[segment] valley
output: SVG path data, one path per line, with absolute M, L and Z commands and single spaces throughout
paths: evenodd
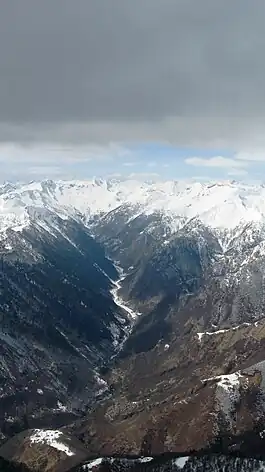
M 31 470 L 50 445 L 35 443 L 28 447 L 33 429 L 59 430 L 77 449 L 75 460 L 68 458 L 62 472 L 96 457 L 132 456 L 155 457 L 161 454 L 237 453 L 248 457 L 250 446 L 256 459 L 264 459 L 263 451 L 265 420 L 265 203 L 265 186 L 242 186 L 235 182 L 203 184 L 194 182 L 144 182 L 94 179 L 90 181 L 46 181 L 27 184 L 7 184 L 0 187 L 0 335 L 1 342 L 0 381 L 0 403 L 1 455 L 9 461 L 19 457 Z M 51 454 L 53 461 L 60 463 L 62 451 Z

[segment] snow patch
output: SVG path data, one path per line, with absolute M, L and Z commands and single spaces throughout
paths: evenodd
M 105 459 L 101 458 L 96 458 L 98 459 L 93 460 L 90 462 L 84 465 L 83 468 L 85 470 L 91 470 L 95 467 L 99 466 L 103 461 Z
M 185 465 L 188 460 L 189 460 L 189 456 L 185 456 L 187 457 L 183 457 L 177 458 L 174 462 L 174 464 L 178 466 L 178 467 L 182 469 Z
M 94 377 L 95 380 L 99 388 L 97 392 L 96 391 L 96 396 L 100 396 L 101 395 L 109 389 L 108 383 L 102 378 L 97 374 Z
M 228 374 L 230 375 L 225 375 L 221 376 L 219 382 L 216 384 L 228 392 L 230 392 L 234 390 L 234 388 L 239 386 L 240 385 L 239 378 L 243 376 L 238 372 L 239 373 Z
M 146 463 L 152 461 L 153 459 L 153 457 L 143 457 L 139 459 L 138 462 L 142 463 Z
M 66 406 L 64 405 L 58 400 L 57 403 L 57 408 L 59 411 L 66 412 L 68 411 Z
M 64 453 L 68 456 L 72 456 L 76 454 L 66 445 L 58 439 L 63 439 L 63 434 L 61 431 L 55 430 L 47 430 L 35 429 L 30 437 L 30 441 L 31 445 L 34 444 L 41 444 L 50 446 L 55 449 Z
M 240 382 L 239 383 L 239 378 L 243 377 L 240 372 L 236 372 L 231 374 L 225 375 L 221 375 L 204 379 L 203 378 L 203 382 L 218 380 L 217 385 L 218 385 L 223 388 L 227 391 L 231 391 L 235 386 L 239 386 Z

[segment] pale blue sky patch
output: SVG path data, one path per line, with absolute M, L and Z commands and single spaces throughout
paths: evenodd
M 124 176 L 141 174 L 146 176 L 154 174 L 163 179 L 192 179 L 205 180 L 205 176 L 210 180 L 236 179 L 241 180 L 255 179 L 265 175 L 265 156 L 262 152 L 240 151 L 233 151 L 228 149 L 210 148 L 180 147 L 166 143 L 120 144 L 111 143 L 107 146 L 91 145 L 59 145 L 37 144 L 25 146 L 5 143 L 0 146 L 1 181 L 28 181 L 34 179 L 87 179 L 97 176 L 119 175 Z

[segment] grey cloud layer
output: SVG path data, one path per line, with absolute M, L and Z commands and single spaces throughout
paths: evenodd
M 254 132 L 257 140 L 261 139 L 265 118 L 264 80 L 265 76 L 265 31 L 264 26 L 265 4 L 263 0 L 70 0 L 14 0 L 2 2 L 0 20 L 0 140 L 64 139 L 97 141 L 143 139 L 191 139 L 191 132 L 201 128 L 201 140 L 240 140 L 246 132 L 238 130 L 238 126 L 248 130 L 250 140 Z

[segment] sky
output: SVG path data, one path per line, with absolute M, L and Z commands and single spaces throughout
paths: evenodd
M 214 179 L 261 180 L 265 179 L 265 27 L 265 0 L 107 0 L 4 0 L 1 5 L 0 26 L 0 181 L 31 180 L 49 178 L 66 179 L 124 175 L 142 177 L 209 180 Z

